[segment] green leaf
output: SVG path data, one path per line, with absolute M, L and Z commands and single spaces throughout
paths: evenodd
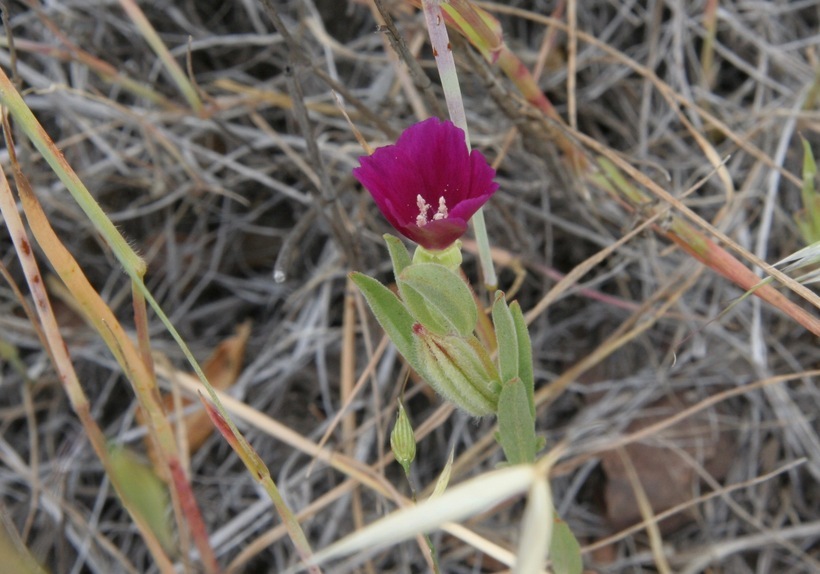
M 394 276 L 397 281 L 402 271 L 411 264 L 411 258 L 409 253 L 402 241 L 398 238 L 389 234 L 385 234 L 383 237 L 386 243 L 391 259 L 394 271 Z
M 373 278 L 357 272 L 353 272 L 349 276 L 361 291 L 377 320 L 399 351 L 413 368 L 418 371 L 412 329 L 415 321 L 398 297 L 386 287 Z
M 795 216 L 796 221 L 806 243 L 810 244 L 820 240 L 820 197 L 817 193 L 815 183 L 817 168 L 813 155 L 810 143 L 804 139 L 803 141 L 804 151 L 802 176 L 803 180 L 801 195 L 804 209 Z
M 525 318 L 518 302 L 514 301 L 510 306 L 510 310 L 515 324 L 516 337 L 518 346 L 518 375 L 523 383 L 527 393 L 531 416 L 535 419 L 534 388 L 534 376 L 532 354 L 532 346 Z
M 523 383 L 518 377 L 503 385 L 498 402 L 498 425 L 499 429 L 497 437 L 508 461 L 511 465 L 534 462 L 537 450 L 538 440 L 535 434 L 534 418 L 530 414 L 527 393 Z
M 108 448 L 111 466 L 111 472 L 115 475 L 122 487 L 121 495 L 125 506 L 141 516 L 156 536 L 166 551 L 171 551 L 175 548 L 173 532 L 169 519 L 170 499 L 166 484 L 157 476 L 151 467 L 141 462 L 135 454 L 122 447 L 111 445 Z
M 519 357 L 518 340 L 514 320 L 503 294 L 500 290 L 495 292 L 495 297 L 492 309 L 492 317 L 497 341 L 499 373 L 502 381 L 510 381 L 519 376 Z
M 439 335 L 444 335 L 455 332 L 462 336 L 470 335 L 476 327 L 478 312 L 471 290 L 461 276 L 443 265 L 432 263 L 416 263 L 404 269 L 397 281 L 402 298 L 413 317 L 427 329 Z
M 555 515 L 549 554 L 552 561 L 552 569 L 555 574 L 581 574 L 583 570 L 583 562 L 581 557 L 580 546 L 568 524 Z

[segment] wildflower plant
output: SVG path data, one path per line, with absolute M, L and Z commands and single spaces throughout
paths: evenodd
M 525 319 L 518 302 L 508 303 L 503 292 L 495 291 L 491 312 L 494 334 L 491 341 L 481 340 L 476 331 L 482 309 L 460 266 L 462 261 L 460 237 L 466 232 L 468 219 L 498 190 L 494 172 L 481 152 L 468 150 L 464 131 L 449 122 L 432 118 L 408 127 L 394 144 L 377 149 L 372 155 L 360 158 L 361 165 L 353 174 L 366 187 L 387 220 L 404 236 L 418 243 L 412 258 L 401 239 L 387 233 L 384 237 L 391 259 L 398 295 L 372 277 L 354 271 L 351 275 L 379 322 L 410 366 L 445 399 L 462 411 L 474 417 L 497 416 L 498 424 L 497 438 L 509 465 L 533 464 L 545 441 L 535 433 L 534 379 L 531 344 Z M 400 408 L 391 446 L 406 472 L 416 452 L 407 443 L 412 436 L 404 406 Z M 553 538 L 553 550 L 568 566 L 559 572 L 576 572 L 580 564 L 577 544 L 565 524 L 557 521 L 561 528 Z M 552 521 L 552 509 L 544 512 L 529 512 L 534 522 Z
M 508 305 L 502 292 L 496 292 L 492 310 L 497 348 L 496 361 L 491 358 L 492 351 L 475 334 L 480 308 L 460 269 L 461 258 L 459 237 L 466 231 L 467 221 L 499 188 L 493 180 L 495 173 L 479 150 L 468 151 L 463 131 L 449 122 L 432 118 L 407 128 L 395 144 L 377 149 L 372 155 L 361 158 L 361 166 L 354 171 L 390 223 L 405 236 L 419 243 L 412 259 L 400 239 L 385 235 L 399 296 L 374 279 L 359 273 L 351 274 L 377 318 L 410 365 L 443 397 L 471 416 L 499 415 L 499 408 L 511 409 L 501 426 L 499 438 L 510 463 L 533 462 L 539 443 L 534 438 L 534 386 L 530 340 L 519 304 Z M 431 202 L 440 206 L 433 215 Z
M 384 216 L 399 233 L 418 244 L 412 257 L 400 239 L 387 233 L 384 237 L 391 258 L 398 295 L 372 277 L 354 271 L 351 275 L 383 329 L 412 368 L 444 399 L 473 417 L 496 416 L 499 425 L 496 437 L 510 466 L 524 465 L 536 472 L 528 491 L 528 506 L 523 519 L 521 543 L 517 558 L 517 572 L 540 571 L 549 553 L 556 572 L 576 573 L 581 569 L 579 547 L 569 528 L 554 515 L 546 472 L 556 456 L 554 452 L 537 462 L 537 455 L 546 442 L 535 433 L 534 379 L 531 343 L 524 315 L 517 302 L 508 303 L 503 292 L 495 290 L 491 312 L 493 333 L 478 335 L 477 326 L 483 310 L 461 267 L 461 239 L 473 215 L 479 215 L 478 244 L 487 243 L 480 209 L 500 187 L 494 180 L 495 172 L 479 150 L 470 150 L 464 112 L 440 7 L 436 2 L 422 2 L 453 123 L 433 118 L 409 126 L 394 143 L 363 157 L 352 175 L 367 189 Z M 416 452 L 405 443 L 412 434 L 403 405 L 391 441 L 396 457 L 407 472 Z M 357 535 L 358 544 L 366 544 L 384 534 L 377 524 Z M 351 550 L 356 545 L 352 546 L 334 545 L 313 558 L 321 559 Z M 424 532 L 421 523 L 414 531 Z M 415 528 L 403 525 L 409 533 Z M 441 516 L 448 521 L 456 516 Z

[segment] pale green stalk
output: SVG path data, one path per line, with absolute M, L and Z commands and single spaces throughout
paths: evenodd
M 435 59 L 439 72 L 450 118 L 453 123 L 464 131 L 467 146 L 470 150 L 470 140 L 465 111 L 456 69 L 448 34 L 439 0 L 423 0 L 422 4 Z M 497 286 L 497 279 L 491 255 L 488 236 L 482 208 L 476 212 L 471 220 L 476 238 L 481 266 L 485 284 L 492 290 Z
M 0 67 L 0 104 L 6 106 L 18 125 L 37 149 L 66 187 L 82 210 L 111 247 L 115 255 L 126 270 L 132 270 L 135 275 L 143 276 L 146 268 L 144 261 L 131 247 L 104 213 L 42 127 L 17 91 L 4 71 Z

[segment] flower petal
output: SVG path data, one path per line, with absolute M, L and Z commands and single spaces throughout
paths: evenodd
M 444 249 L 466 232 L 468 221 L 499 187 L 493 180 L 495 173 L 479 150 L 468 152 L 464 132 L 450 122 L 431 118 L 406 128 L 395 144 L 377 149 L 372 155 L 360 158 L 361 166 L 353 170 L 353 174 L 371 194 L 382 213 L 397 230 L 428 249 Z M 446 216 L 437 220 L 432 219 L 443 200 Z M 420 213 L 419 195 L 432 212 Z
M 423 226 L 419 226 L 414 223 L 397 228 L 402 234 L 425 248 L 429 250 L 442 250 L 449 246 L 462 236 L 466 232 L 467 226 L 467 220 L 458 218 L 449 218 L 445 219 L 432 221 Z

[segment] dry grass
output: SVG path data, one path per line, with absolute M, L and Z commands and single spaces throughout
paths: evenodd
M 180 65 L 191 73 L 204 107 L 197 115 L 119 3 L 67 0 L 56 3 L 9 2 L 16 54 L 0 49 L 0 66 L 18 73 L 27 102 L 110 217 L 148 261 L 147 284 L 201 361 L 246 318 L 254 322 L 243 369 L 230 394 L 246 406 L 240 424 L 295 512 L 310 509 L 303 526 L 314 548 L 322 547 L 395 508 L 388 486 L 409 492 L 399 468 L 388 460 L 388 435 L 404 375 L 400 358 L 388 347 L 326 446 L 360 461 L 371 484 L 319 462 L 309 475 L 313 450 L 379 345 L 380 333 L 364 309 L 345 315 L 346 273 L 354 268 L 387 280 L 389 267 L 381 239 L 388 226 L 350 175 L 362 151 L 340 110 L 332 88 L 370 145 L 382 145 L 443 100 L 435 81 L 425 92 L 396 60 L 366 1 L 298 0 L 273 2 L 295 43 L 276 33 L 263 4 L 254 0 L 144 3 L 146 15 Z M 820 398 L 815 377 L 800 374 L 820 365 L 818 340 L 788 318 L 752 297 L 724 312 L 743 292 L 649 230 L 614 250 L 532 319 L 541 433 L 570 445 L 552 484 L 558 510 L 586 546 L 586 567 L 597 572 L 655 572 L 666 564 L 674 572 L 795 573 L 820 570 Z M 712 53 L 708 48 L 709 2 L 576 2 L 577 35 L 547 21 L 555 2 L 514 0 L 499 12 L 509 45 L 530 68 L 543 68 L 540 84 L 565 119 L 571 139 L 585 135 L 611 149 L 749 252 L 772 263 L 803 247 L 792 216 L 800 207 L 801 134 L 820 150 L 817 47 L 820 10 L 816 2 L 721 2 Z M 0 288 L 0 341 L 4 346 L 0 384 L 0 483 L 3 511 L 34 555 L 54 573 L 154 571 L 148 550 L 106 480 L 15 292 L 4 282 Z M 457 44 L 455 49 L 473 143 L 497 163 L 501 188 L 486 213 L 491 242 L 497 248 L 503 289 L 514 283 L 516 269 L 527 272 L 517 297 L 525 310 L 533 308 L 558 279 L 641 224 L 643 213 L 578 180 L 556 152 L 552 137 L 509 82 Z M 268 500 L 220 436 L 213 436 L 190 459 L 190 473 L 220 564 L 235 572 L 277 572 L 296 557 Z M 116 362 L 55 282 L 49 288 L 67 343 L 96 419 L 110 441 L 142 450 L 145 431 L 135 423 L 135 402 Z M 476 421 L 448 411 L 416 381 L 410 381 L 408 406 L 420 437 L 413 479 L 421 486 L 432 485 L 455 448 L 454 483 L 499 463 L 489 420 Z M 57 232 L 122 322 L 133 324 L 128 282 L 90 224 L 39 157 L 18 135 L 18 155 Z M 327 571 L 412 572 L 427 568 L 417 544 L 411 542 Z M 444 572 L 495 572 L 503 567 L 455 536 L 434 534 Z M 388 2 L 401 33 L 427 75 L 436 78 L 420 17 L 399 2 Z M 521 505 L 510 505 L 471 525 L 474 531 L 502 547 L 515 548 Z M 152 318 L 152 344 L 164 373 L 186 368 L 182 353 Z M 4 227 L 0 255 L 16 284 L 24 283 Z M 628 527 L 674 506 L 673 518 L 649 529 Z M 343 363 L 345 334 L 357 329 L 352 363 Z M 307 133 L 298 120 L 300 107 L 308 111 Z

